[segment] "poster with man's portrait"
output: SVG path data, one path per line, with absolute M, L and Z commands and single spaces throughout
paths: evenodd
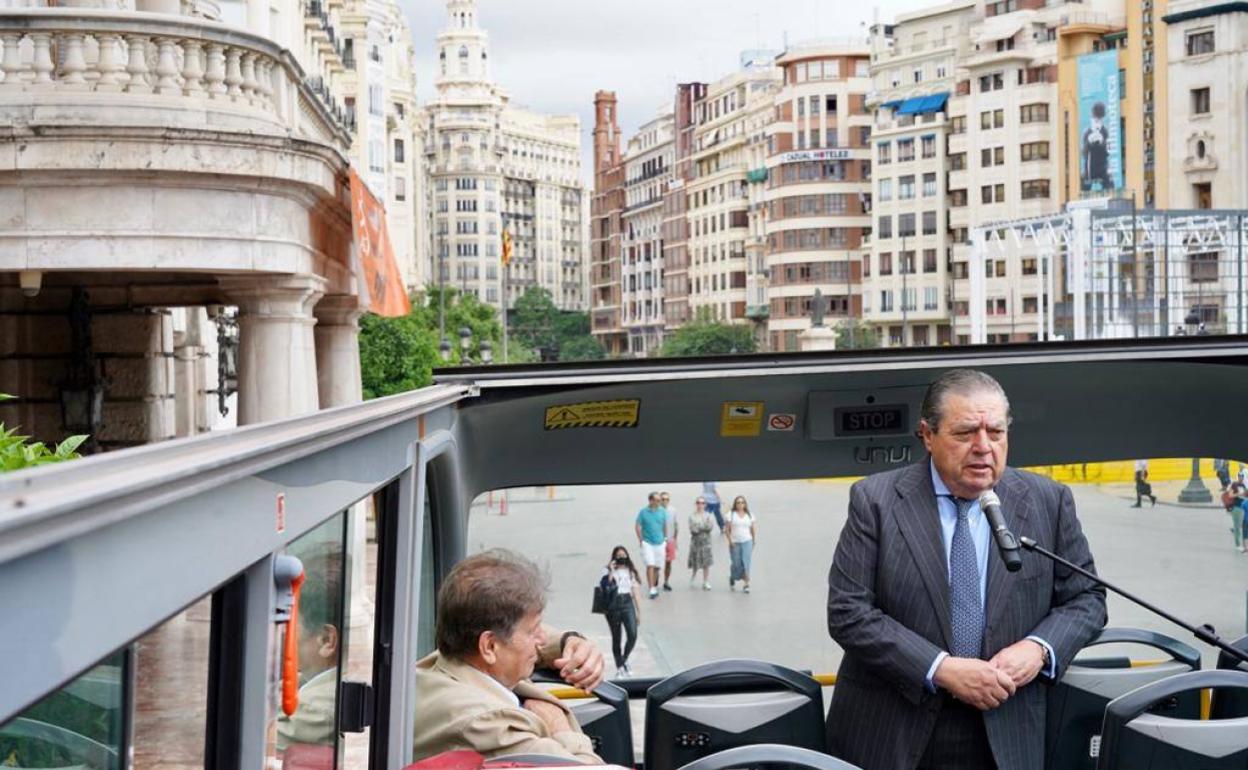
M 1119 71 L 1117 51 L 1111 50 L 1081 56 L 1078 60 L 1078 70 L 1080 187 L 1083 192 L 1100 193 L 1122 189 L 1124 185 L 1122 156 Z

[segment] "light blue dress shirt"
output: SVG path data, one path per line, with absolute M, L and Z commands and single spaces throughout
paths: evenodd
M 968 523 L 976 553 L 976 558 L 980 581 L 980 596 L 981 608 L 985 607 L 986 599 L 988 555 L 991 544 L 991 528 L 976 499 L 968 510 Z M 936 495 L 946 564 L 946 576 L 951 573 L 949 561 L 952 547 L 952 540 L 957 521 L 957 505 L 952 494 L 936 470 L 933 463 L 929 463 L 931 478 Z M 926 674 L 925 684 L 929 692 L 935 692 L 934 675 L 941 662 L 950 654 L 946 651 L 940 651 Z M 1040 644 L 1048 651 L 1049 661 L 1046 671 L 1047 676 L 1055 677 L 1055 657 L 1051 646 L 1044 640 L 1034 636 L 1026 637 Z

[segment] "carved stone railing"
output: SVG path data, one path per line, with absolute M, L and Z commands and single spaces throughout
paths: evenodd
M 123 111 L 132 105 L 146 116 L 166 105 L 198 122 L 198 128 L 236 126 L 247 131 L 270 125 L 274 133 L 324 140 L 345 150 L 351 142 L 341 111 L 333 110 L 329 101 L 314 94 L 294 57 L 271 40 L 215 22 L 195 18 L 126 11 L 99 11 L 76 8 L 44 8 L 0 11 L 0 122 L 23 121 L 19 113 L 47 103 L 70 106 L 79 111 L 97 104 L 108 111 L 95 117 L 104 122 L 130 122 Z M 202 115 L 217 112 L 229 118 L 205 127 Z

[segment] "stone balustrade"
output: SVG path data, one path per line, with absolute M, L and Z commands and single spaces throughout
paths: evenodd
M 182 109 L 198 121 L 205 112 L 225 113 L 270 124 L 277 134 L 302 135 L 349 147 L 350 139 L 341 116 L 307 85 L 305 75 L 291 54 L 270 40 L 222 24 L 201 19 L 130 11 L 102 11 L 74 8 L 9 9 L 0 14 L 0 118 L 13 107 L 28 107 L 51 101 L 89 108 L 94 100 L 112 110 L 133 106 L 147 110 L 164 106 Z

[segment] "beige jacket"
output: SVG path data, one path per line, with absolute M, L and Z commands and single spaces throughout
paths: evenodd
M 536 714 L 516 706 L 498 684 L 489 680 L 488 675 L 467 664 L 434 652 L 417 663 L 415 679 L 416 719 L 413 756 L 418 760 L 451 750 L 474 750 L 487 758 L 514 753 L 536 753 L 560 756 L 586 763 L 601 764 L 602 760 L 594 753 L 591 740 L 583 733 L 571 712 L 558 700 L 530 682 L 521 682 L 513 691 L 521 701 L 532 698 L 554 703 L 566 712 L 575 730 L 552 733 Z M 555 656 L 548 653 L 549 646 L 542 650 L 544 661 Z

